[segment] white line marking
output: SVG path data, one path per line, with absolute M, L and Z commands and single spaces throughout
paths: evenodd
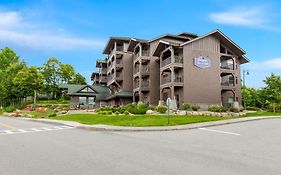
M 17 131 L 24 132 L 28 132 L 22 129 L 18 129 Z
M 7 134 L 12 134 L 13 132 L 9 130 L 5 130 L 3 131 Z
M 219 130 L 210 129 L 204 128 L 198 128 L 198 129 L 207 131 L 220 133 L 234 135 L 238 136 L 241 134 L 236 133 L 223 131 Z
M 63 126 L 59 127 L 60 126 L 56 126 L 54 127 L 49 127 L 51 128 L 46 127 L 38 128 L 29 128 L 25 129 L 9 130 L 0 130 L 0 135 L 16 134 L 27 133 L 41 132 L 46 131 L 53 131 L 65 129 L 71 129 L 76 127 L 67 126 Z M 20 132 L 17 132 L 18 131 Z
M 41 131 L 43 130 L 35 129 L 37 128 L 33 128 L 30 130 L 37 131 Z

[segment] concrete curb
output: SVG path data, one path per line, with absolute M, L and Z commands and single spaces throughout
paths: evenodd
M 102 125 L 89 125 L 81 124 L 77 122 L 67 121 L 55 120 L 45 119 L 41 119 L 23 118 L 23 119 L 31 121 L 39 122 L 43 123 L 54 124 L 59 125 L 57 124 L 70 126 L 82 129 L 97 131 L 121 131 L 130 132 L 151 131 L 169 131 L 182 130 L 195 129 L 204 127 L 208 127 L 224 125 L 239 123 L 246 122 L 261 120 L 270 119 L 281 119 L 281 116 L 269 116 L 265 117 L 261 116 L 262 117 L 249 117 L 232 119 L 226 120 L 207 122 L 190 124 L 173 126 L 169 126 L 149 127 L 124 127 L 120 126 Z

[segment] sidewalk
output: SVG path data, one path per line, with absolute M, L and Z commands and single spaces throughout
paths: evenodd
M 81 124 L 77 122 L 67 121 L 58 120 L 44 119 L 39 119 L 23 118 L 23 119 L 32 121 L 45 123 L 52 124 L 60 124 L 74 127 L 84 129 L 96 131 L 126 131 L 130 132 L 143 131 L 164 131 L 183 130 L 194 129 L 198 128 L 215 126 L 231 124 L 258 120 L 271 119 L 281 119 L 281 116 L 268 116 L 264 117 L 260 116 L 262 117 L 250 117 L 240 118 L 225 120 L 218 121 L 206 122 L 190 124 L 173 126 L 165 126 L 145 127 L 127 127 L 121 126 L 101 125 L 91 125 Z

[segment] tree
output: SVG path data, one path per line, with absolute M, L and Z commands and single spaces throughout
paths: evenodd
M 38 91 L 42 88 L 43 84 L 43 77 L 42 73 L 38 71 L 37 67 L 33 66 L 31 67 L 25 68 L 19 71 L 13 79 L 13 83 L 15 87 L 16 91 L 17 95 L 20 97 L 34 96 L 34 103 L 36 103 L 36 95 Z
M 270 102 L 274 104 L 277 103 L 281 103 L 281 77 L 276 75 L 272 73 L 271 76 L 265 78 L 264 82 L 266 85 L 267 86 L 263 89 L 265 94 L 266 94 L 267 98 Z M 274 109 L 273 109 L 274 111 L 276 110 Z
M 60 63 L 60 71 L 59 69 L 60 73 L 61 83 L 69 83 L 75 75 L 75 71 L 73 67 L 72 66 L 68 64 L 64 64 Z
M 87 83 L 85 77 L 80 74 L 81 73 L 76 73 L 72 80 L 68 83 L 71 84 L 77 84 L 86 85 Z

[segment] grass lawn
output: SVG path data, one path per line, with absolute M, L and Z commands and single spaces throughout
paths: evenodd
M 120 115 L 116 116 L 112 115 L 107 115 L 85 114 L 70 114 L 72 115 L 67 115 L 52 117 L 51 119 L 61 120 L 74 121 L 84 124 L 102 124 L 120 126 L 168 126 L 168 116 L 166 115 L 144 115 L 128 116 Z M 231 119 L 227 117 L 221 118 L 223 117 L 207 116 L 184 116 L 174 115 L 169 117 L 170 122 L 169 126 L 176 125 L 181 125 L 186 124 L 203 122 L 229 119 Z
M 254 113 L 249 113 L 245 116 L 248 117 L 264 116 L 281 116 L 281 113 L 277 113 L 276 111 L 276 113 L 272 112 L 260 111 L 258 111 Z

